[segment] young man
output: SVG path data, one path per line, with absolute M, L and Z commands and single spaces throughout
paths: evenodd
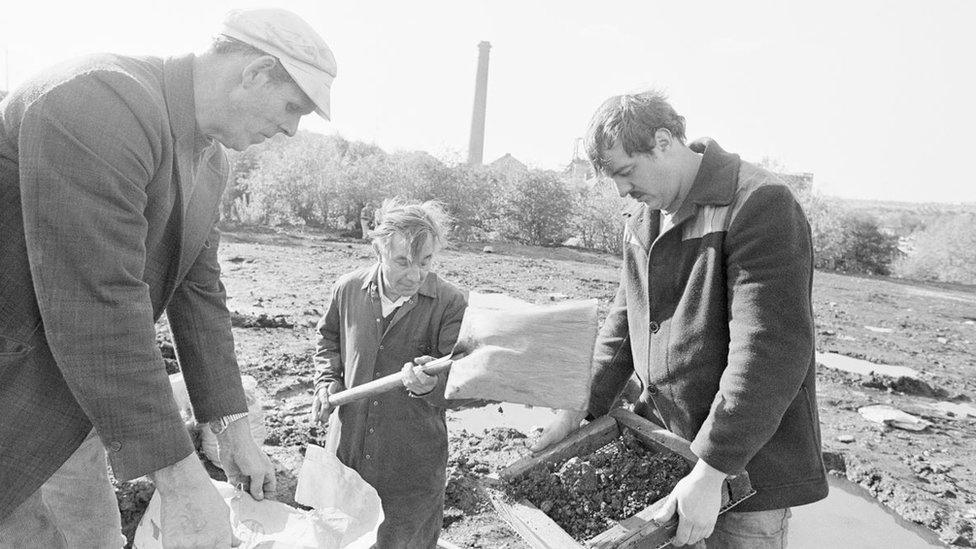
M 596 169 L 614 180 L 621 196 L 629 196 L 639 202 L 626 226 L 620 288 L 598 339 L 589 411 L 563 411 L 532 447 L 536 452 L 566 436 L 584 418 L 604 415 L 634 372 L 644 387 L 634 411 L 658 422 L 689 441 L 699 460 L 691 473 L 679 482 L 656 519 L 663 522 L 677 513 L 680 522 L 674 544 L 743 549 L 785 547 L 789 507 L 817 501 L 827 495 L 815 394 L 814 330 L 811 297 L 813 268 L 810 230 L 804 214 L 788 188 L 772 174 L 723 150 L 711 139 L 685 146 L 685 122 L 659 93 L 649 92 L 609 98 L 595 113 L 586 136 L 587 153 Z M 757 494 L 717 519 L 723 478 L 746 470 Z
M 122 544 L 119 510 L 105 467 L 105 448 L 116 479 L 126 480 L 149 474 L 161 494 L 163 541 L 169 547 L 228 547 L 232 541 L 228 511 L 197 457 L 174 402 L 153 325 L 166 310 L 197 419 L 216 431 L 228 477 L 249 483 L 251 494 L 258 499 L 275 490 L 274 467 L 251 438 L 246 419 L 246 408 L 217 258 L 216 212 L 229 171 L 223 146 L 239 150 L 279 133 L 294 135 L 300 118 L 314 111 L 329 117 L 329 92 L 337 67 L 328 46 L 307 23 L 288 11 L 273 9 L 231 12 L 213 46 L 205 53 L 164 59 L 101 54 L 68 62 L 30 79 L 0 102 L 0 418 L 0 547 L 116 547 Z
M 465 294 L 432 272 L 434 259 L 445 238 L 448 218 L 435 203 L 409 204 L 389 200 L 379 209 L 379 223 L 371 235 L 379 262 L 345 275 L 336 282 L 328 309 L 317 328 L 320 335 L 315 356 L 318 371 L 312 414 L 313 420 L 324 424 L 332 411 L 325 396 L 402 370 L 404 389 L 344 405 L 329 428 L 339 430 L 338 457 L 374 487 L 381 498 L 385 518 L 378 531 L 377 548 L 419 549 L 436 547 L 442 521 L 448 450 L 444 392 L 447 375 L 428 376 L 418 367 L 434 358 L 450 354 L 458 336 L 466 304 Z

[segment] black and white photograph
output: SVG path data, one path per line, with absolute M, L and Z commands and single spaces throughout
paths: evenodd
M 674 1 L 308 0 L 8 1 L 0 9 L 0 549 L 664 549 L 920 549 L 976 546 L 976 184 L 965 159 L 976 146 L 976 3 L 965 0 Z

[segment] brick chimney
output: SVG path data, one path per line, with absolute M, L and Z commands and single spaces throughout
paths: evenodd
M 482 165 L 483 158 L 487 95 L 487 86 L 490 42 L 483 41 L 478 44 L 479 52 L 474 101 L 468 153 L 468 165 Z

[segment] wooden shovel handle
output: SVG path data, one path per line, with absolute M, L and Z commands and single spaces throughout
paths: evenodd
M 329 406 L 336 407 L 386 392 L 402 386 L 402 372 L 397 372 L 372 381 L 328 396 Z M 435 375 L 449 370 L 453 362 L 450 355 L 431 361 L 421 367 L 427 375 Z

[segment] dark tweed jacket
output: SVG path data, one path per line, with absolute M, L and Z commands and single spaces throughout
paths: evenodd
M 194 450 L 174 402 L 162 358 L 155 342 L 154 322 L 166 309 L 195 412 L 201 421 L 246 410 L 217 260 L 216 214 L 228 167 L 222 148 L 197 134 L 194 112 L 191 56 L 166 60 L 100 55 L 69 62 L 33 79 L 0 102 L 0 519 L 9 514 L 70 456 L 93 426 L 107 449 L 115 477 L 123 481 L 169 466 Z
M 740 511 L 768 510 L 809 503 L 824 498 L 828 489 L 823 465 L 815 388 L 814 325 L 811 300 L 812 278 L 812 250 L 809 224 L 790 190 L 772 174 L 723 151 L 715 142 L 705 141 L 691 146 L 705 155 L 692 188 L 667 231 L 660 232 L 660 212 L 640 205 L 626 225 L 620 289 L 598 340 L 590 408 L 592 417 L 605 414 L 633 371 L 645 385 L 636 408 L 642 415 L 662 421 L 671 431 L 692 442 L 692 450 L 708 464 L 729 474 L 747 470 L 758 493 L 736 509 Z

